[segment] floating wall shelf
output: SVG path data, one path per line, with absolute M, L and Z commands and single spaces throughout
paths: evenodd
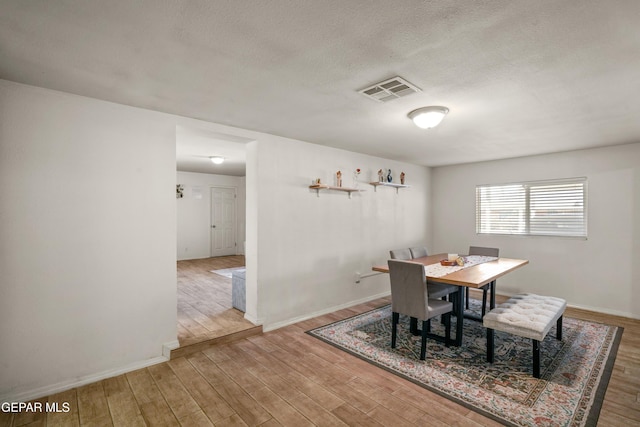
M 400 188 L 407 188 L 411 186 L 407 185 L 401 184 L 386 182 L 370 182 L 369 184 L 373 186 L 374 186 L 374 191 L 377 191 L 377 187 L 379 186 L 383 186 L 395 188 L 397 193 Z
M 319 197 L 320 190 L 333 190 L 338 191 L 347 192 L 349 196 L 350 199 L 353 192 L 361 192 L 366 190 L 361 190 L 356 188 L 340 187 L 335 186 L 331 186 L 324 184 L 315 184 L 308 187 L 312 189 L 316 190 L 318 197 Z

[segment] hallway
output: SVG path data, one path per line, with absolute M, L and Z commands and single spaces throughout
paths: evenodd
M 178 316 L 178 339 L 181 347 L 242 331 L 255 326 L 244 318 L 244 313 L 232 307 L 231 298 L 231 279 L 210 271 L 245 266 L 245 258 L 241 255 L 230 256 L 180 261 L 177 262 Z

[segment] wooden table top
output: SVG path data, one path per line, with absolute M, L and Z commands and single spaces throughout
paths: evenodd
M 473 288 L 479 288 L 514 270 L 519 268 L 529 263 L 527 260 L 504 258 L 499 258 L 496 260 L 474 265 L 451 273 L 440 277 L 426 277 L 436 282 L 444 283 Z M 443 259 L 447 259 L 447 253 L 442 253 L 414 259 L 408 261 L 429 265 L 438 263 Z M 388 264 L 374 266 L 371 270 L 385 273 L 389 272 Z

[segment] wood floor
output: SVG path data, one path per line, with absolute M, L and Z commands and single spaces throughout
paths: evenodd
M 156 426 L 245 425 L 278 426 L 342 426 L 498 426 L 495 422 L 388 372 L 378 368 L 305 334 L 306 330 L 384 305 L 390 301 L 384 298 L 266 333 L 225 344 L 217 345 L 184 357 L 44 398 L 41 402 L 69 402 L 71 410 L 67 413 L 21 414 L 16 416 L 0 413 L 0 426 L 36 425 L 59 426 L 88 425 Z M 640 321 L 567 308 L 566 316 L 616 324 L 625 328 L 598 425 L 607 427 L 640 425 Z
M 256 326 L 244 319 L 244 313 L 232 307 L 231 290 L 232 279 L 210 272 L 216 270 L 245 266 L 245 260 L 244 255 L 220 257 L 181 261 L 177 261 L 178 317 L 178 339 L 181 348 L 226 336 L 242 331 L 252 330 Z

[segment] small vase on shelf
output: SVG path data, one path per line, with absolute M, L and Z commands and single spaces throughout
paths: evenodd
M 353 188 L 357 189 L 358 187 L 358 178 L 361 172 L 360 168 L 358 168 L 354 171 L 353 178 Z

